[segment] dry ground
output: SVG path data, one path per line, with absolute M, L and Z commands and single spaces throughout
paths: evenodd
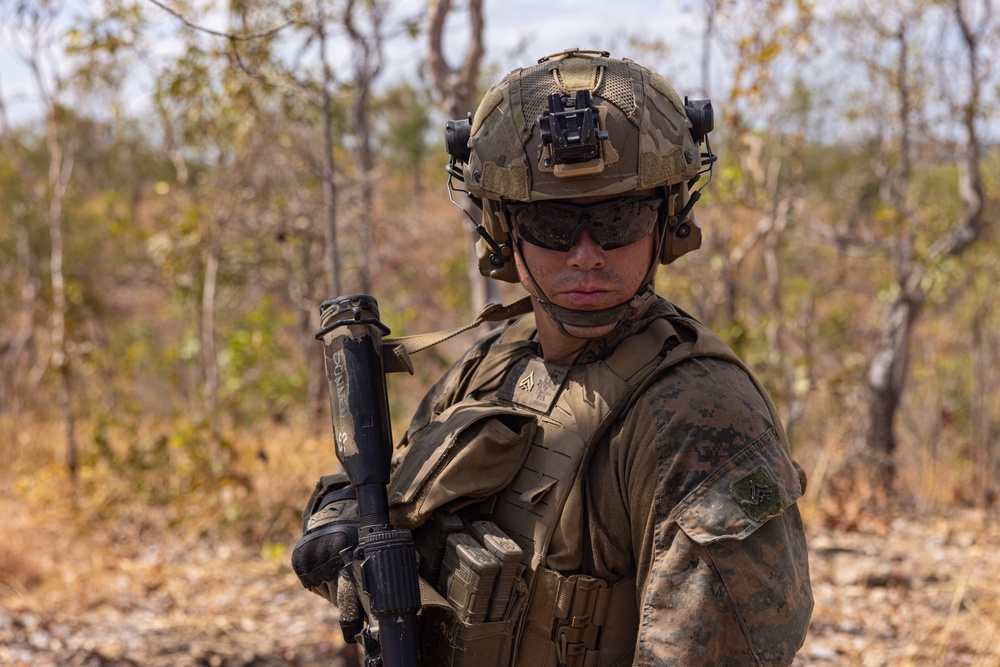
M 295 666 L 356 664 L 343 658 L 335 609 L 300 587 L 288 564 L 292 536 L 272 542 L 206 529 L 207 523 L 187 520 L 181 508 L 122 505 L 123 486 L 116 489 L 118 508 L 114 513 L 60 497 L 58 476 L 49 467 L 0 471 L 0 665 L 41 667 L 47 665 L 105 666 L 116 665 Z M 1000 522 L 983 511 L 954 509 L 870 518 L 851 531 L 824 528 L 820 511 L 805 507 L 816 606 L 809 637 L 794 664 L 798 667 L 841 665 L 909 667 L 914 665 L 1000 667 Z M 255 493 L 264 494 L 281 478 L 292 487 L 305 473 L 277 468 L 273 481 L 259 480 Z M 192 492 L 184 502 L 222 507 L 216 494 L 201 500 Z
M 845 665 L 870 667 L 953 666 L 1000 667 L 1000 527 L 980 511 L 950 511 L 947 516 L 912 515 L 891 520 L 887 530 L 847 533 L 810 531 L 811 571 L 816 605 L 807 642 L 795 662 L 797 666 Z
M 20 572 L 20 579 L 7 576 L 0 600 L 0 664 L 32 666 L 53 665 L 346 665 L 341 657 L 335 611 L 326 603 L 301 589 L 279 548 L 265 554 L 237 542 L 178 541 L 161 534 L 119 542 L 115 534 L 79 533 L 56 522 L 40 527 L 25 508 L 10 507 L 4 507 L 6 544 L 25 544 L 28 562 L 12 563 L 9 548 L 4 569 Z M 984 526 L 980 513 L 966 513 L 945 519 L 898 518 L 886 534 L 814 534 L 811 539 L 813 580 L 817 604 L 809 637 L 794 665 L 802 667 L 828 665 L 882 665 L 1000 666 L 1000 531 Z

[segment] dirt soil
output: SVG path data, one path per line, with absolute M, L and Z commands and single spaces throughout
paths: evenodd
M 358 658 L 344 655 L 335 609 L 300 587 L 288 564 L 288 545 L 250 546 L 208 538 L 184 537 L 124 519 L 114 530 L 88 530 L 69 516 L 50 516 L 42 523 L 24 507 L 13 507 L 9 498 L 0 500 L 4 538 L 0 543 L 0 665 L 31 666 L 205 665 L 217 667 L 355 665 Z M 1000 530 L 981 512 L 967 511 L 940 517 L 911 516 L 893 519 L 883 530 L 811 531 L 812 573 L 816 605 L 809 636 L 794 664 L 798 667 L 835 665 L 908 666 L 1000 666 Z

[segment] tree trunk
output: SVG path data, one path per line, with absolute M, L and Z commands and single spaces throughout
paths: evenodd
M 214 414 L 217 407 L 218 385 L 218 356 L 216 347 L 215 322 L 218 271 L 221 259 L 221 243 L 218 237 L 218 225 L 211 225 L 204 251 L 204 270 L 201 305 L 200 332 L 202 365 L 203 369 L 203 393 L 208 415 Z
M 323 144 L 323 208 L 325 216 L 326 254 L 326 267 L 329 275 L 330 297 L 342 295 L 339 259 L 336 208 L 335 166 L 333 156 L 334 143 L 333 139 L 332 98 L 330 91 L 333 81 L 333 76 L 326 49 L 326 30 L 322 14 L 317 29 L 320 47 L 323 74 L 321 98 L 322 102 Z
M 864 471 L 874 483 L 875 489 L 885 495 L 891 490 L 895 477 L 895 453 L 896 449 L 895 422 L 907 378 L 910 337 L 923 296 L 920 277 L 925 271 L 916 264 L 913 254 L 915 230 L 908 199 L 912 175 L 911 165 L 912 95 L 908 73 L 909 61 L 909 17 L 903 17 L 892 36 L 899 44 L 899 54 L 894 83 L 899 105 L 899 142 L 897 147 L 899 164 L 896 168 L 885 166 L 881 186 L 882 195 L 893 207 L 897 213 L 901 230 L 893 240 L 896 259 L 896 273 L 899 292 L 884 314 L 878 344 L 868 367 L 868 415 L 864 443 L 874 465 Z M 884 155 L 886 165 L 891 160 Z
M 314 335 L 319 329 L 319 302 L 314 296 L 317 291 L 321 291 L 325 282 L 322 258 L 317 266 L 314 241 L 305 233 L 297 243 L 285 242 L 282 251 L 282 262 L 284 266 L 288 297 L 296 309 L 298 316 L 298 333 L 297 337 L 303 357 L 306 361 L 306 402 L 312 423 L 319 424 L 321 418 L 327 417 L 328 403 L 326 377 L 321 345 L 317 344 Z
M 868 370 L 869 415 L 865 443 L 876 462 L 877 480 L 884 492 L 890 490 L 895 474 L 894 457 L 896 448 L 895 419 L 907 379 L 909 339 L 929 288 L 925 282 L 929 267 L 946 256 L 957 256 L 966 251 L 981 235 L 986 223 L 984 203 L 985 197 L 981 173 L 981 148 L 976 122 L 976 113 L 981 103 L 982 74 L 978 51 L 981 34 L 973 29 L 964 14 L 961 0 L 953 0 L 953 16 L 962 34 L 967 56 L 968 97 L 957 110 L 964 132 L 958 162 L 959 178 L 958 189 L 965 209 L 949 230 L 930 246 L 928 259 L 921 263 L 916 260 L 913 253 L 915 232 L 907 204 L 910 175 L 911 92 L 908 79 L 908 23 L 904 17 L 894 37 L 900 41 L 899 67 L 895 77 L 900 106 L 900 166 L 895 177 L 886 181 L 888 195 L 894 206 L 902 212 L 905 225 L 896 245 L 899 293 L 885 313 L 879 343 Z
M 920 297 L 902 290 L 886 312 L 878 346 L 868 369 L 869 407 L 869 419 L 865 445 L 874 462 L 874 480 L 886 491 L 890 489 L 895 477 L 895 465 L 894 458 L 897 444 L 895 434 L 895 421 L 902 395 L 906 385 L 910 336 L 921 306 Z
M 78 469 L 78 449 L 72 400 L 72 383 L 70 357 L 66 340 L 66 322 L 68 309 L 63 262 L 64 245 L 63 236 L 63 204 L 73 166 L 73 149 L 64 154 L 64 146 L 59 135 L 58 109 L 54 103 L 49 107 L 46 127 L 49 155 L 48 188 L 49 193 L 48 224 L 51 245 L 50 254 L 50 275 L 53 304 L 51 324 L 52 364 L 59 377 L 59 401 L 62 412 L 66 441 L 65 464 L 71 478 L 75 481 Z
M 0 412 L 8 410 L 15 411 L 24 403 L 24 399 L 29 393 L 27 385 L 31 367 L 34 361 L 35 339 L 34 323 L 38 300 L 39 282 L 34 270 L 27 228 L 25 224 L 22 204 L 18 203 L 12 207 L 12 213 L 17 264 L 17 281 L 19 288 L 19 305 L 9 343 L 4 345 L 3 352 L 2 378 L 0 376 Z
M 482 0 L 469 0 L 468 6 L 471 31 L 462 68 L 452 68 L 444 57 L 443 35 L 446 18 L 452 8 L 451 0 L 432 0 L 428 12 L 428 65 L 434 87 L 450 119 L 464 119 L 468 113 L 474 111 L 478 73 L 484 50 L 483 40 L 484 24 Z M 499 301 L 499 291 L 494 280 L 482 276 L 478 270 L 478 258 L 476 246 L 479 236 L 474 230 L 469 230 L 469 277 L 471 305 L 473 313 L 478 313 L 486 303 Z M 475 209 L 469 200 L 460 193 L 455 193 L 455 202 L 473 213 Z M 466 218 L 462 216 L 463 226 Z
M 28 210 L 24 202 L 7 202 L 11 214 L 17 266 L 15 272 L 19 295 L 19 306 L 10 341 L 0 346 L 3 357 L 0 364 L 0 412 L 8 410 L 16 411 L 31 393 L 29 384 L 35 362 L 35 319 L 40 288 L 40 282 L 32 252 L 26 218 Z M 21 150 L 15 139 L 7 114 L 5 101 L 0 94 L 0 136 L 7 154 L 22 182 L 26 185 L 37 178 L 30 166 L 23 158 Z
M 716 25 L 716 19 L 719 12 L 719 0 L 705 0 L 704 5 L 705 17 L 702 38 L 701 68 L 702 90 L 703 97 L 711 98 L 711 53 L 712 45 L 715 39 Z
M 372 86 L 382 68 L 382 29 L 381 25 L 383 8 L 379 1 L 367 4 L 372 31 L 366 35 L 357 30 L 354 20 L 354 0 L 347 4 L 344 23 L 352 41 L 361 54 L 355 69 L 355 80 L 354 121 L 357 140 L 355 152 L 360 172 L 360 204 L 357 219 L 359 246 L 358 277 L 358 292 L 365 294 L 371 294 L 371 277 L 370 268 L 373 261 L 374 183 L 375 160 L 372 145 L 371 115 L 370 108 Z

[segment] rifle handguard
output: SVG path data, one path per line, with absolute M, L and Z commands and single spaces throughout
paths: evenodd
M 366 651 L 366 665 L 390 667 L 420 667 L 417 613 L 420 608 L 418 558 L 411 532 L 393 529 L 390 523 L 387 491 L 392 450 L 388 403 L 382 356 L 382 336 L 390 331 L 380 322 L 377 302 L 372 296 L 356 295 L 331 299 L 321 305 L 321 330 L 317 337 L 323 340 L 326 369 L 330 392 L 332 423 L 337 455 L 357 494 L 359 529 L 359 546 L 352 555 L 360 568 L 360 601 L 368 615 L 369 628 L 352 635 L 361 639 Z M 354 631 L 355 625 L 351 624 L 345 633 Z

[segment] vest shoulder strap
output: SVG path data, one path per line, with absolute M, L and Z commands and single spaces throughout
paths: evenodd
M 460 334 L 475 328 L 486 322 L 504 322 L 532 311 L 530 297 L 526 297 L 507 305 L 492 303 L 486 305 L 479 315 L 473 322 L 453 329 L 412 335 L 403 337 L 385 339 L 382 344 L 384 372 L 407 372 L 413 375 L 414 369 L 409 358 L 410 355 L 441 343 Z

